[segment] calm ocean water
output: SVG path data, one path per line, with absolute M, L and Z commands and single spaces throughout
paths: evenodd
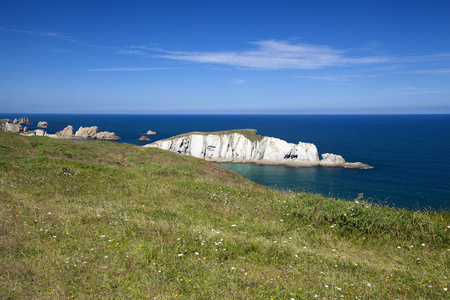
M 157 136 L 149 136 L 154 141 L 190 131 L 213 131 L 246 128 L 255 128 L 260 135 L 276 137 L 293 143 L 310 142 L 316 145 L 320 154 L 328 152 L 342 155 L 346 160 L 352 162 L 359 161 L 372 165 L 375 169 L 363 170 L 318 167 L 312 168 L 301 168 L 247 164 L 221 164 L 226 167 L 243 175 L 250 180 L 274 188 L 321 193 L 335 198 L 354 199 L 360 192 L 372 201 L 412 209 L 424 209 L 449 210 L 450 203 L 450 115 L 58 115 L 26 114 L 34 124 L 41 120 L 49 122 L 48 133 L 54 133 L 71 124 L 76 129 L 80 126 L 98 126 L 100 131 L 113 131 L 122 138 L 122 142 L 140 145 L 146 144 L 136 140 L 149 129 L 157 132 Z M 21 117 L 21 114 L 1 114 L 7 118 Z

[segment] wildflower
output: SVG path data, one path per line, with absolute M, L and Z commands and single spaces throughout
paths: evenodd
M 399 246 L 396 248 L 401 249 L 401 247 Z
M 371 287 L 371 283 L 367 283 L 367 286 L 370 287 Z
M 425 244 L 423 243 L 420 245 L 425 246 Z
M 180 257 L 184 255 L 185 254 L 178 254 L 178 257 Z
M 231 227 L 233 227 L 238 226 L 236 224 L 232 224 Z
M 106 236 L 107 235 L 104 235 L 100 236 L 100 238 L 105 238 Z
M 195 252 L 195 255 L 199 255 L 199 253 L 197 252 Z

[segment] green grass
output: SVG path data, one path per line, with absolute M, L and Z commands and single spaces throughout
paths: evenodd
M 448 284 L 450 264 L 450 218 L 448 212 L 417 212 L 370 204 L 362 200 L 351 202 L 331 199 L 318 195 L 271 190 L 248 181 L 239 175 L 209 162 L 160 150 L 110 142 L 57 140 L 43 137 L 26 137 L 12 133 L 0 132 L 0 299 L 111 299 L 115 298 L 136 299 L 314 299 L 317 294 L 317 299 L 449 299 Z
M 192 134 L 203 135 L 207 135 L 211 134 L 216 135 L 222 135 L 227 134 L 238 133 L 244 136 L 253 142 L 254 141 L 259 141 L 263 139 L 264 137 L 257 134 L 255 129 L 238 129 L 234 130 L 221 131 L 211 132 L 191 132 L 175 136 L 165 140 L 187 136 Z

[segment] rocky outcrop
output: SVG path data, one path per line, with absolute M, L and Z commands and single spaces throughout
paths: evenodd
M 48 123 L 45 121 L 39 121 L 37 125 L 38 128 L 48 128 Z
M 156 135 L 156 132 L 151 130 L 148 130 L 146 134 L 147 135 Z
M 86 139 L 109 140 L 121 140 L 121 138 L 117 136 L 114 132 L 109 132 L 105 131 L 101 132 L 98 132 L 98 126 L 86 127 L 80 127 L 74 135 L 73 131 L 73 127 L 70 125 L 63 130 L 56 133 L 54 137 L 68 139 L 75 138 Z
M 34 134 L 37 136 L 45 136 L 46 134 L 46 132 L 45 131 L 41 129 L 38 129 L 34 131 Z
M 298 166 L 356 167 L 360 167 L 360 165 L 354 165 L 346 163 L 342 156 L 328 153 L 324 154 L 322 160 L 319 159 L 318 150 L 314 144 L 301 142 L 297 144 L 289 143 L 278 138 L 257 136 L 258 138 L 254 139 L 250 139 L 234 130 L 233 132 L 208 133 L 191 133 L 152 143 L 144 146 L 157 148 L 195 157 L 218 162 L 228 162 L 243 163 L 250 162 L 264 164 Z
M 324 153 L 326 154 L 322 154 L 322 158 L 321 163 L 322 166 L 341 166 L 345 163 L 345 159 L 342 156 L 334 154 L 328 153 Z
M 141 136 L 138 140 L 141 141 L 146 141 L 147 142 L 151 140 L 149 138 L 145 136 Z
M 14 132 L 18 133 L 23 132 L 23 127 L 21 125 L 7 122 L 5 122 L 1 124 L 1 130 L 8 132 Z
M 98 127 L 97 126 L 87 127 L 83 127 L 81 126 L 77 131 L 75 134 L 75 138 L 92 139 L 94 139 L 97 133 L 98 129 Z
M 117 136 L 114 132 L 110 132 L 104 131 L 102 132 L 98 132 L 94 137 L 95 139 L 102 140 L 121 140 L 121 138 Z
M 13 124 L 26 125 L 32 125 L 32 122 L 31 124 L 28 117 L 22 117 L 19 119 L 15 118 L 13 121 Z
M 73 128 L 71 125 L 69 125 L 61 131 L 58 132 L 54 135 L 58 138 L 69 139 L 74 137 Z

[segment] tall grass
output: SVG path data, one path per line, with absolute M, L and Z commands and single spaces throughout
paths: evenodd
M 448 212 L 417 212 L 370 204 L 361 199 L 356 202 L 334 200 L 318 195 L 271 190 L 248 181 L 239 175 L 208 162 L 159 150 L 109 142 L 55 140 L 43 137 L 25 137 L 0 131 L 0 299 L 112 298 L 139 299 L 315 299 L 448 299 L 450 217 Z

